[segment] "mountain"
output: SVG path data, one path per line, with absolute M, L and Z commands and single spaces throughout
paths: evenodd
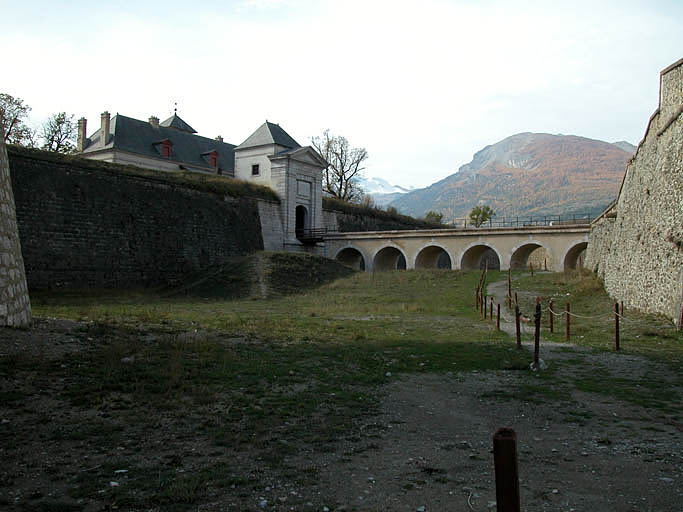
M 396 185 L 392 185 L 384 179 L 377 177 L 373 177 L 369 178 L 360 178 L 359 182 L 361 187 L 365 193 L 371 195 L 374 201 L 377 206 L 383 206 L 388 204 L 402 195 L 410 192 L 414 188 L 407 188 Z
M 487 204 L 493 208 L 498 218 L 535 215 L 597 214 L 616 198 L 624 173 L 626 164 L 633 152 L 624 150 L 619 145 L 577 136 L 536 133 L 519 133 L 476 152 L 471 162 L 460 167 L 457 172 L 426 188 L 415 190 L 394 200 L 391 204 L 403 213 L 419 217 L 431 210 L 443 213 L 445 221 L 466 217 L 475 205 Z
M 635 154 L 637 147 L 626 141 L 619 141 L 612 143 L 612 144 L 632 154 Z

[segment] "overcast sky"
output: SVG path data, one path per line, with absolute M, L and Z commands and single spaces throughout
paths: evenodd
M 327 128 L 370 152 L 365 175 L 405 186 L 426 186 L 453 173 L 478 150 L 513 134 L 526 131 L 579 135 L 611 142 L 623 139 L 637 145 L 657 104 L 660 71 L 683 56 L 683 1 L 507 1 L 485 0 L 356 1 L 260 0 L 212 1 L 0 1 L 1 91 L 21 98 L 33 108 L 30 122 L 37 126 L 49 115 L 62 110 L 88 119 L 88 134 L 96 129 L 103 110 L 145 120 L 152 114 L 165 120 L 178 102 L 178 114 L 203 136 L 222 135 L 226 141 L 238 145 L 265 120 L 278 123 L 303 146 Z

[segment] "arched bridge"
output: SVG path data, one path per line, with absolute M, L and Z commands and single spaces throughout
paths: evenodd
M 374 271 L 429 268 L 464 269 L 479 269 L 488 261 L 489 267 L 503 270 L 527 267 L 530 259 L 534 259 L 536 268 L 543 266 L 549 270 L 558 271 L 577 267 L 582 253 L 587 248 L 590 225 L 580 225 L 498 228 L 444 229 L 431 230 L 328 233 L 324 236 L 326 256 L 340 261 L 359 270 Z

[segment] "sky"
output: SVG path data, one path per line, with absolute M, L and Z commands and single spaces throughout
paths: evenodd
M 162 120 L 172 115 L 176 102 L 179 115 L 204 137 L 224 136 L 225 141 L 238 145 L 266 120 L 278 123 L 303 146 L 327 130 L 346 137 L 352 147 L 365 147 L 369 155 L 364 173 L 366 177 L 380 177 L 395 185 L 423 187 L 444 178 L 472 159 L 474 152 L 519 132 L 536 132 L 578 135 L 610 142 L 625 140 L 635 145 L 643 138 L 649 117 L 657 107 L 660 71 L 683 56 L 683 1 L 616 1 L 378 0 L 306 0 L 86 1 L 0 0 L 0 91 L 22 99 L 33 109 L 28 123 L 37 128 L 49 115 L 63 111 L 88 120 L 88 135 L 97 128 L 104 110 L 144 120 L 153 114 Z

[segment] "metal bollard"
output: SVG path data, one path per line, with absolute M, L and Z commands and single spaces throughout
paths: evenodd
M 539 356 L 540 336 L 541 314 L 541 308 L 540 297 L 536 297 L 536 302 L 534 318 L 535 322 L 534 341 L 534 367 L 537 371 L 539 368 Z
M 516 441 L 516 432 L 511 428 L 499 428 L 493 436 L 493 446 L 495 471 L 497 512 L 520 512 L 519 484 Z
M 616 301 L 614 306 L 615 312 L 615 349 L 617 352 L 620 348 L 619 329 L 619 303 L 617 302 Z

